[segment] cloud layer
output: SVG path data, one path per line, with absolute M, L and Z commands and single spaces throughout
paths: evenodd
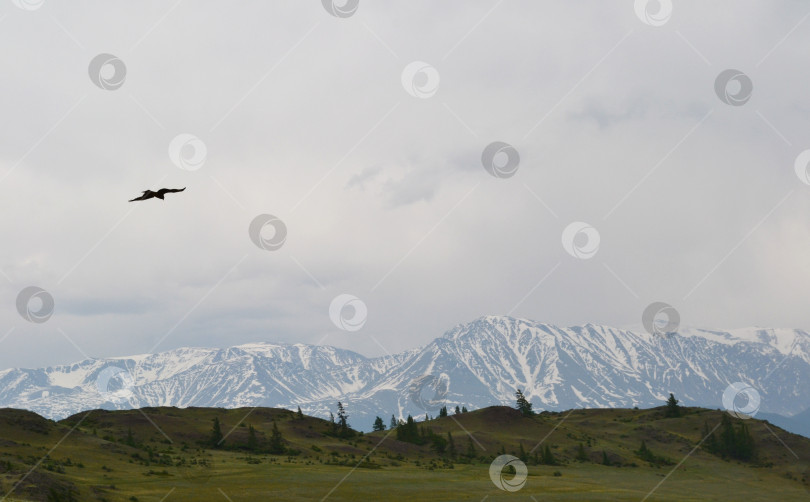
M 0 8 L 5 76 L 0 83 L 0 181 L 2 213 L 0 217 L 0 367 L 36 366 L 185 346 L 222 346 L 260 340 L 333 344 L 371 355 L 422 345 L 454 325 L 485 314 L 508 314 L 564 325 L 592 322 L 615 325 L 638 324 L 647 305 L 660 300 L 676 307 L 684 325 L 727 327 L 753 325 L 808 327 L 810 187 L 798 177 L 793 162 L 809 145 L 806 50 L 810 37 L 806 8 L 801 2 L 678 2 L 668 16 L 651 1 L 646 25 L 631 2 L 409 2 L 392 6 L 361 2 L 353 16 L 335 18 L 318 1 L 235 4 L 220 2 L 121 4 L 88 3 L 83 10 L 47 2 L 29 12 L 10 2 Z M 287 241 L 275 252 L 258 248 L 247 235 L 251 221 L 260 214 L 276 215 L 287 226 Z M 29 323 L 16 311 L 17 294 L 30 285 L 51 293 L 56 307 L 47 323 Z M 340 330 L 329 317 L 330 304 L 341 294 L 354 295 L 367 307 L 367 321 L 356 331 Z M 521 159 L 513 176 L 496 178 L 481 163 L 485 148 L 496 140 L 512 145 Z M 715 91 L 716 78 L 730 68 L 748 77 L 754 88 L 742 106 L 727 105 Z M 573 222 L 584 222 L 599 235 L 598 249 L 586 260 L 567 252 L 562 233 Z M 182 170 L 169 155 L 173 138 L 192 134 L 206 147 L 202 163 L 192 143 L 173 154 L 197 163 Z M 188 186 L 186 192 L 128 204 L 145 189 Z M 98 54 L 113 54 L 124 66 L 91 67 Z M 567 247 L 586 249 L 589 235 L 577 234 Z M 732 81 L 725 88 L 731 95 L 746 89 Z

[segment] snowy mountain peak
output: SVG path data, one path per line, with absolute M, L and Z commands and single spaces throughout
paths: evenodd
M 441 404 L 476 408 L 497 404 L 512 404 L 515 390 L 519 387 L 538 409 L 565 409 L 577 407 L 623 407 L 659 405 L 671 391 L 685 404 L 721 407 L 723 393 L 732 382 L 745 382 L 758 390 L 762 410 L 790 416 L 810 407 L 810 389 L 802 383 L 810 380 L 810 335 L 801 330 L 750 328 L 725 331 L 687 328 L 666 336 L 589 323 L 582 326 L 560 327 L 520 318 L 490 315 L 456 326 L 426 346 L 371 359 L 349 350 L 326 346 L 256 342 L 225 348 L 180 348 L 161 353 L 85 361 L 41 369 L 12 369 L 0 371 L 0 406 L 29 409 L 47 417 L 61 418 L 86 409 L 155 406 L 269 406 L 301 409 L 311 414 L 327 416 L 339 400 L 348 406 L 353 426 L 368 429 L 375 416 L 437 414 Z

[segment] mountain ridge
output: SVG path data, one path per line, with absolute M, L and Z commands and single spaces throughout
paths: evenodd
M 537 409 L 556 410 L 579 407 L 651 407 L 660 405 L 671 391 L 685 404 L 723 408 L 723 394 L 732 383 L 741 382 L 756 390 L 761 402 L 756 410 L 789 417 L 809 408 L 810 394 L 800 383 L 810 378 L 810 336 L 805 331 L 782 328 L 742 328 L 729 331 L 683 328 L 672 334 L 659 335 L 596 324 L 562 327 L 521 318 L 488 315 L 455 326 L 424 346 L 378 357 L 367 357 L 351 350 L 319 345 L 254 342 L 223 348 L 182 347 L 159 353 L 79 361 L 75 363 L 34 369 L 14 368 L 0 371 L 0 407 L 26 408 L 49 418 L 60 419 L 88 408 L 116 409 L 149 406 L 268 406 L 301 409 L 310 414 L 326 417 L 339 400 L 347 405 L 355 426 L 368 431 L 375 416 L 437 415 L 440 406 L 477 408 L 513 402 L 515 389 L 520 388 Z

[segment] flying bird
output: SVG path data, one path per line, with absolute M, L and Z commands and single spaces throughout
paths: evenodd
M 182 189 L 173 189 L 163 188 L 157 191 L 146 190 L 142 192 L 141 196 L 134 199 L 130 200 L 130 202 L 144 200 L 152 198 L 158 198 L 164 201 L 164 195 L 167 193 L 172 193 L 185 191 L 186 187 Z

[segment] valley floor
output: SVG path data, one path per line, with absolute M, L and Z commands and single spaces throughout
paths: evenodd
M 145 475 L 150 469 L 116 470 L 104 476 L 103 483 L 116 488 L 105 491 L 104 498 L 111 501 L 125 500 L 152 501 L 244 501 L 267 500 L 302 501 L 323 500 L 456 501 L 467 500 L 506 501 L 531 500 L 579 501 L 644 500 L 653 489 L 658 487 L 646 500 L 655 501 L 742 500 L 749 501 L 808 500 L 810 495 L 801 484 L 770 473 L 752 469 L 746 478 L 739 478 L 739 468 L 735 466 L 706 473 L 682 466 L 661 484 L 671 467 L 658 470 L 607 467 L 598 465 L 577 465 L 566 467 L 530 466 L 527 482 L 519 491 L 511 493 L 497 489 L 489 478 L 488 465 L 456 465 L 454 469 L 427 470 L 411 466 L 371 469 L 326 465 L 268 464 L 249 465 L 226 456 L 216 455 L 213 469 L 168 469 L 169 475 Z M 87 479 L 93 486 L 102 480 Z M 557 470 L 562 476 L 553 476 Z

